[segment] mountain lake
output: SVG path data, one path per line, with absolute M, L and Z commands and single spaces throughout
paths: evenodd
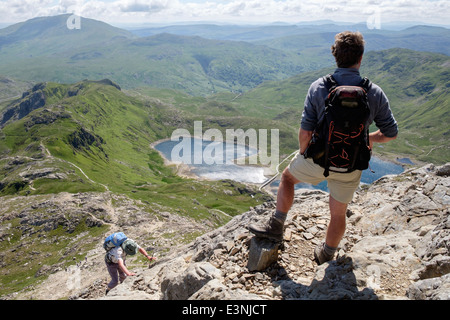
M 156 144 L 154 148 L 160 152 L 167 160 L 175 163 L 181 162 L 189 166 L 191 172 L 199 177 L 211 180 L 219 180 L 228 179 L 244 183 L 261 184 L 271 177 L 270 175 L 265 175 L 266 169 L 262 167 L 247 165 L 238 165 L 232 162 L 236 159 L 256 154 L 257 150 L 244 146 L 227 143 L 223 142 L 203 140 L 195 138 L 185 137 L 182 139 L 188 139 L 184 145 L 185 148 L 181 148 L 180 141 L 165 140 Z M 369 169 L 363 171 L 361 180 L 361 184 L 369 184 L 386 175 L 403 173 L 404 169 L 401 165 L 375 157 L 371 157 Z M 327 191 L 327 182 L 323 181 L 317 185 L 312 185 L 301 183 L 296 186 L 296 188 L 306 188 L 319 189 Z M 276 188 L 280 180 L 275 180 L 271 185 L 272 188 Z M 209 155 L 213 155 L 214 159 L 210 159 Z

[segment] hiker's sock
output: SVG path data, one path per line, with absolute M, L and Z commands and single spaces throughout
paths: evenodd
M 284 224 L 285 221 L 287 217 L 287 213 L 284 213 L 278 210 L 277 209 L 274 215 L 274 218 L 280 222 L 280 223 Z
M 325 254 L 330 257 L 332 257 L 333 256 L 337 249 L 338 248 L 335 248 L 328 246 L 325 242 L 323 248 Z

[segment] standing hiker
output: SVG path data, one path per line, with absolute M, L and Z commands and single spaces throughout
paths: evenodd
M 156 260 L 156 258 L 151 256 L 147 254 L 146 250 L 138 245 L 134 240 L 124 237 L 125 239 L 119 245 L 109 248 L 105 256 L 105 262 L 109 273 L 111 277 L 111 281 L 110 281 L 106 290 L 106 294 L 120 283 L 124 281 L 127 276 L 133 276 L 136 274 L 128 270 L 125 260 L 127 255 L 135 255 L 138 251 L 145 256 L 149 261 Z M 105 243 L 108 241 L 107 239 Z
M 373 143 L 384 143 L 395 139 L 398 133 L 398 127 L 390 109 L 389 101 L 380 87 L 361 77 L 359 72 L 364 51 L 364 37 L 358 32 L 345 31 L 336 35 L 331 50 L 338 66 L 333 74 L 319 79 L 312 83 L 306 96 L 299 134 L 300 151 L 283 172 L 277 194 L 276 210 L 264 225 L 251 225 L 247 228 L 258 237 L 270 238 L 276 241 L 282 241 L 284 223 L 294 200 L 294 186 L 300 182 L 316 184 L 324 180 L 328 181 L 330 220 L 327 230 L 325 241 L 314 249 L 314 257 L 317 263 L 321 264 L 332 259 L 345 232 L 347 207 L 360 183 L 362 171 L 368 167 Z M 369 134 L 368 128 L 373 121 L 377 127 L 377 131 Z

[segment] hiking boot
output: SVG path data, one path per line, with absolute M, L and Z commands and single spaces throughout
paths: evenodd
M 334 255 L 334 253 L 330 255 L 326 253 L 324 247 L 324 243 L 317 245 L 314 251 L 314 259 L 317 264 L 320 265 L 324 263 L 333 259 Z
M 284 224 L 273 216 L 272 216 L 266 224 L 259 224 L 261 225 L 253 224 L 248 226 L 248 230 L 257 236 L 257 237 L 270 239 L 279 242 L 281 242 L 283 238 L 283 232 Z

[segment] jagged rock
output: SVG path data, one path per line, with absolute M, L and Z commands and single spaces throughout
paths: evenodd
M 378 298 L 373 289 L 368 287 L 366 282 L 364 284 L 364 277 L 358 276 L 354 269 L 355 265 L 354 261 L 349 257 L 345 257 L 329 263 L 318 266 L 315 277 L 306 290 L 308 299 L 319 300 L 336 300 L 349 299 L 372 300 Z
M 447 275 L 441 277 L 422 280 L 417 281 L 411 285 L 407 292 L 408 298 L 416 300 L 450 300 L 450 274 L 445 274 Z
M 221 278 L 221 271 L 216 268 L 208 262 L 198 262 L 190 265 L 184 272 L 173 277 L 166 277 L 161 283 L 161 290 L 164 294 L 164 299 L 169 300 L 187 300 L 190 296 L 201 288 L 212 279 L 217 279 Z
M 36 85 L 30 90 L 24 93 L 20 102 L 10 107 L 0 114 L 0 127 L 4 126 L 11 118 L 16 120 L 21 119 L 33 111 L 44 106 L 46 102 L 46 98 L 43 91 L 45 87 L 45 83 L 41 83 Z
M 251 240 L 248 260 L 247 267 L 249 271 L 261 271 L 267 269 L 270 265 L 278 260 L 278 253 L 279 243 L 277 243 L 267 239 L 261 239 L 254 236 Z
M 73 147 L 74 151 L 89 151 L 91 146 L 97 147 L 102 153 L 105 158 L 108 158 L 108 156 L 105 152 L 102 146 L 105 142 L 103 138 L 95 133 L 91 133 L 84 128 L 80 127 L 68 136 L 68 143 Z
M 258 295 L 249 293 L 247 291 L 239 289 L 235 290 L 231 290 L 226 286 L 218 279 L 214 279 L 210 281 L 199 290 L 189 297 L 189 300 L 262 300 L 265 298 Z
M 345 238 L 342 242 L 337 259 L 317 267 L 311 262 L 313 245 L 323 239 L 328 219 L 327 194 L 320 191 L 297 191 L 293 208 L 287 222 L 290 240 L 285 242 L 277 262 L 254 276 L 243 277 L 251 255 L 252 249 L 243 243 L 238 254 L 240 259 L 234 265 L 227 260 L 236 244 L 236 232 L 233 237 L 227 235 L 227 230 L 239 230 L 236 224 L 245 227 L 244 222 L 253 221 L 261 221 L 268 218 L 273 205 L 259 206 L 232 221 L 218 232 L 203 236 L 202 241 L 198 240 L 196 249 L 205 248 L 205 242 L 214 253 L 203 255 L 197 251 L 196 255 L 210 261 L 222 269 L 225 281 L 229 288 L 245 289 L 250 292 L 274 299 L 401 299 L 414 298 L 413 294 L 407 295 L 407 291 L 412 292 L 414 272 L 435 277 L 436 283 L 441 283 L 432 294 L 426 294 L 427 298 L 445 297 L 446 281 L 448 272 L 448 260 L 441 258 L 449 255 L 448 248 L 450 220 L 448 206 L 446 202 L 449 194 L 449 178 L 436 175 L 442 167 L 427 166 L 396 176 L 385 177 L 366 190 L 359 191 L 349 208 L 347 232 Z M 300 259 L 302 245 L 309 246 L 309 258 Z M 220 242 L 225 243 L 226 251 L 212 244 L 216 238 L 220 238 Z M 220 293 L 224 296 L 224 289 L 221 285 Z M 440 191 L 437 197 L 435 190 Z
M 64 173 L 59 172 L 58 173 L 56 168 L 44 168 L 40 169 L 37 169 L 32 171 L 28 171 L 19 173 L 19 175 L 27 181 L 32 180 L 38 179 L 38 178 L 57 179 L 66 179 L 67 177 L 68 176 Z
M 106 300 L 104 299 L 111 300 L 153 300 L 153 297 L 145 292 L 146 291 L 139 290 L 135 290 L 130 284 L 131 281 L 125 281 L 119 286 L 118 286 L 110 291 L 107 296 L 99 299 L 102 300 Z
M 446 177 L 450 175 L 450 164 L 445 164 L 447 165 L 440 166 L 436 171 L 436 175 L 440 176 L 444 176 Z
M 275 201 L 269 201 L 233 218 L 224 226 L 205 233 L 194 241 L 182 247 L 165 246 L 171 251 L 148 269 L 137 270 L 138 276 L 130 277 L 106 296 L 95 293 L 91 284 L 84 285 L 72 298 L 77 299 L 208 299 L 234 300 L 253 299 L 426 299 L 449 299 L 450 251 L 450 176 L 440 173 L 444 168 L 428 165 L 421 168 L 411 169 L 397 176 L 387 176 L 357 191 L 347 213 L 347 228 L 335 259 L 319 266 L 313 261 L 314 246 L 324 240 L 329 219 L 328 194 L 320 190 L 296 189 L 294 203 L 286 221 L 287 236 L 279 247 L 277 260 L 257 272 L 248 269 L 253 236 L 246 230 L 249 224 L 267 221 L 275 208 Z M 102 221 L 110 214 L 117 228 L 142 229 L 121 221 L 123 213 L 128 217 L 138 217 L 142 209 L 126 200 L 121 208 L 105 205 L 103 195 L 86 194 L 58 196 L 65 200 L 38 201 L 19 214 L 8 214 L 0 218 L 5 222 L 16 218 L 20 219 L 23 237 L 26 238 L 32 224 L 63 223 L 58 213 L 60 208 L 65 208 L 65 212 L 83 212 Z M 153 236 L 157 228 L 163 230 L 192 227 L 192 222 L 171 213 L 167 215 L 158 215 L 159 221 L 149 220 L 144 229 L 147 235 L 151 228 Z M 4 223 L 0 231 L 0 241 L 7 241 L 13 232 Z M 106 275 L 106 267 L 100 266 L 102 276 Z M 50 274 L 54 282 L 60 272 Z M 8 206 L 11 199 L 6 198 L 2 206 Z M 67 218 L 76 220 L 76 215 L 67 214 Z M 160 245 L 165 240 L 155 236 Z M 98 276 L 92 278 L 91 282 L 99 280 Z

